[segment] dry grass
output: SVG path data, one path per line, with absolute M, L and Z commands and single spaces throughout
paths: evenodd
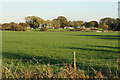
M 78 68 L 77 67 L 76 72 L 70 63 L 68 66 L 68 64 L 64 64 L 64 66 L 62 66 L 56 69 L 53 69 L 53 65 L 48 64 L 46 65 L 41 66 L 41 64 L 39 64 L 39 63 L 34 57 L 34 61 L 35 60 L 37 65 L 34 67 L 30 65 L 29 64 L 29 69 L 25 68 L 20 68 L 19 63 L 17 66 L 13 71 L 14 64 L 13 66 L 12 62 L 13 63 L 11 59 L 11 64 L 10 64 L 9 68 L 5 66 L 2 66 L 2 78 L 5 79 L 19 79 L 17 80 L 22 79 L 32 79 L 30 78 L 39 79 L 43 78 L 50 79 L 62 79 L 60 78 L 67 79 L 83 79 L 83 80 L 92 78 L 93 79 L 100 79 L 107 78 L 105 79 L 110 78 L 119 79 L 118 75 L 117 74 L 116 72 L 116 76 L 112 75 L 112 73 L 109 67 L 109 63 L 108 65 L 109 71 L 109 76 L 107 77 L 102 74 L 101 69 L 98 71 L 96 71 L 90 64 L 89 66 L 93 71 L 94 73 L 92 77 L 88 74 L 85 73 L 85 71 Z

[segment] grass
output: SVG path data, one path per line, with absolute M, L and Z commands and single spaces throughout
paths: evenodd
M 64 32 L 69 31 L 73 31 L 73 29 L 48 29 L 47 33 L 48 32 Z M 34 30 L 30 29 L 28 30 L 36 31 L 40 31 L 42 29 L 32 29 Z
M 36 63 L 34 59 L 33 61 L 33 58 L 37 59 L 40 64 L 42 65 L 50 63 L 50 65 L 54 65 L 57 67 L 58 67 L 64 63 L 70 64 L 73 63 L 73 51 L 77 52 L 76 53 L 76 62 L 77 68 L 79 68 L 83 70 L 88 71 L 88 67 L 91 70 L 89 67 L 89 65 L 90 63 L 95 70 L 99 71 L 101 67 L 103 74 L 106 74 L 107 63 L 108 63 L 110 68 L 113 72 L 113 73 L 117 73 L 115 72 L 117 69 L 117 65 L 116 60 L 117 62 L 118 44 L 118 32 L 103 32 L 99 33 L 95 32 L 17 32 L 7 31 L 3 31 L 2 34 L 2 47 L 3 61 L 3 65 L 9 68 L 10 68 L 11 62 L 11 58 L 14 66 L 13 69 L 14 71 L 17 67 L 18 65 L 18 63 L 20 68 L 25 68 L 30 70 L 29 66 L 35 66 Z M 34 64 L 28 62 L 31 60 Z

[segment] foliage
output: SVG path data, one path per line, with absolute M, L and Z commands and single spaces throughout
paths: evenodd
M 89 22 L 91 27 L 98 27 L 98 22 L 96 21 L 91 21 Z
M 116 31 L 120 31 L 120 18 L 118 18 L 115 20 L 115 24 L 114 29 Z
M 2 24 L 2 30 L 6 30 L 17 31 L 27 31 L 27 28 L 29 25 L 25 23 L 21 23 L 17 24 L 17 23 L 12 22 L 10 23 L 6 23 Z
M 74 23 L 71 21 L 68 22 L 68 27 L 74 27 Z
M 48 20 L 46 20 L 44 24 L 46 27 L 51 27 L 49 28 L 54 27 L 52 25 L 52 21 Z
M 89 28 L 90 27 L 90 23 L 89 22 L 85 22 L 83 25 L 84 27 Z
M 2 65 L 2 78 L 5 79 L 30 79 L 34 78 L 35 79 L 44 79 L 42 78 L 46 79 L 44 78 L 49 79 L 54 79 L 52 78 L 57 79 L 63 78 L 66 79 L 102 79 L 107 78 L 105 79 L 109 78 L 114 79 L 119 79 L 119 76 L 118 75 L 114 75 L 114 74 L 110 72 L 112 71 L 107 71 L 109 72 L 107 76 L 105 75 L 104 74 L 102 70 L 100 68 L 98 71 L 94 69 L 91 65 L 89 65 L 91 69 L 91 73 L 90 70 L 85 71 L 79 68 L 78 68 L 75 70 L 70 63 L 69 65 L 64 63 L 62 66 L 58 67 L 55 67 L 58 65 L 54 65 L 46 64 L 48 65 L 44 64 L 42 67 L 41 65 L 37 59 L 34 58 L 29 61 L 29 59 L 27 62 L 29 66 L 29 68 L 25 67 L 24 64 L 21 64 L 22 60 L 23 59 L 19 60 L 16 60 L 17 63 L 14 63 L 12 59 L 10 60 L 9 65 L 10 66 L 6 66 Z M 5 62 L 4 60 L 4 64 L 7 64 L 6 60 Z M 109 70 L 109 66 L 108 64 L 108 68 Z M 36 63 L 33 65 L 31 64 Z M 16 65 L 18 66 L 13 66 Z M 92 77 L 91 75 L 92 72 Z M 13 70 L 14 69 L 16 70 Z
M 74 26 L 83 26 L 81 25 L 85 22 L 81 21 L 73 21 Z
M 0 22 L 0 29 L 2 29 L 2 24 Z
M 80 31 L 85 31 L 85 29 L 84 28 L 80 28 Z
M 96 29 L 99 31 L 103 31 L 103 29 L 101 28 Z
M 67 26 L 68 26 L 68 22 L 66 17 L 62 16 L 58 16 L 57 20 L 59 21 L 61 29 L 62 28 L 63 28 Z
M 10 28 L 11 25 L 7 23 L 3 23 L 5 24 L 2 24 L 2 30 L 11 30 L 11 26 Z
M 108 25 L 103 25 L 102 29 L 105 30 L 109 30 L 109 29 Z
M 115 31 L 119 31 L 120 30 L 119 26 L 120 28 L 119 23 L 120 25 L 120 19 L 119 18 L 113 19 L 115 18 L 105 18 L 101 19 L 99 23 L 100 23 L 101 26 L 108 25 L 109 29 Z
M 39 24 L 44 24 L 45 22 L 42 18 L 34 16 L 27 16 L 29 17 L 25 17 L 26 23 L 30 25 L 31 28 L 35 28 L 34 29 L 39 27 Z
M 73 21 L 74 26 L 79 26 L 79 23 L 77 21 Z
M 60 27 L 60 21 L 57 19 L 53 19 L 52 22 L 52 27 L 56 28 L 54 29 L 59 29 Z
M 49 28 L 55 27 L 53 28 L 57 29 L 67 27 L 74 27 L 76 26 L 88 28 L 102 28 L 105 26 L 103 25 L 108 25 L 109 29 L 109 30 L 116 31 L 120 31 L 120 18 L 115 18 L 117 19 L 113 18 L 110 18 L 108 17 L 100 19 L 99 23 L 96 21 L 85 22 L 80 20 L 76 21 L 75 20 L 73 21 L 68 21 L 66 17 L 62 16 L 58 16 L 58 17 L 57 19 L 49 20 L 43 21 L 45 20 L 39 17 L 33 16 L 27 16 L 29 17 L 25 17 L 26 21 L 26 23 L 20 23 L 18 24 L 13 22 L 9 23 L 6 23 L 2 24 L 2 30 L 9 30 L 16 31 L 21 30 L 19 31 L 23 30 L 27 30 L 27 27 L 31 26 L 30 27 L 35 29 L 39 27 L 43 27 L 43 25 Z M 22 26 L 19 26 L 20 25 Z
M 90 28 L 90 30 L 94 31 L 98 31 L 97 30 L 96 28 Z
M 49 29 L 47 27 L 43 27 L 42 26 L 41 31 L 47 31 Z
M 84 24 L 82 25 L 88 28 L 92 27 L 96 27 L 97 28 L 99 24 L 98 23 L 97 21 L 92 21 L 88 22 L 82 23 Z

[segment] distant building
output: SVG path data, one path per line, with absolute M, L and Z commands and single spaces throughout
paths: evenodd
M 50 24 L 39 24 L 39 27 L 38 28 L 46 27 L 49 28 L 54 28 L 50 26 L 52 25 Z

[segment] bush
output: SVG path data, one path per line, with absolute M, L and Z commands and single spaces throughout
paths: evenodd
M 47 31 L 49 29 L 47 27 L 43 27 L 42 26 L 41 31 Z
M 103 29 L 99 28 L 100 29 L 96 29 L 99 31 L 103 31 Z
M 80 31 L 80 28 L 76 28 L 76 31 Z
M 84 28 L 80 28 L 80 31 L 85 31 L 85 29 Z
M 27 28 L 23 28 L 23 31 L 28 31 Z
M 98 29 L 94 28 L 90 28 L 90 30 L 93 30 L 94 31 Z
M 41 28 L 38 28 L 34 29 L 34 31 L 39 31 L 40 29 Z

